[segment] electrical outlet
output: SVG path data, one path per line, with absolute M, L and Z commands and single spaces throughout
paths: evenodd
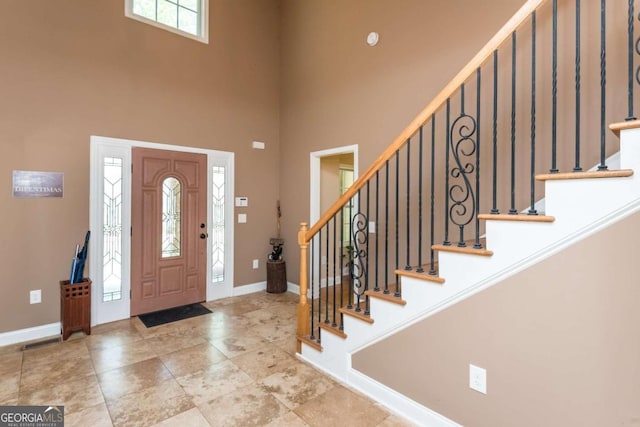
M 373 233 L 372 234 L 376 233 L 376 225 L 375 221 L 369 221 L 369 233 Z
M 259 267 L 259 259 L 254 259 L 253 262 L 253 269 L 258 269 Z
M 33 290 L 31 291 L 30 292 L 30 304 L 37 304 L 42 302 L 41 295 L 41 290 Z
M 486 370 L 471 364 L 469 366 L 469 387 L 472 389 L 484 394 L 487 394 L 486 374 Z

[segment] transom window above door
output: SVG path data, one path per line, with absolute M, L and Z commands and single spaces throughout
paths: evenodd
M 175 33 L 200 41 L 204 43 L 208 43 L 208 0 L 125 0 L 125 14 L 126 16 Z

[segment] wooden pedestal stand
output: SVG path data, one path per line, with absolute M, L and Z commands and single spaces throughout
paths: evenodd
M 80 283 L 69 284 L 69 280 L 60 281 L 60 289 L 61 325 L 62 339 L 66 340 L 73 332 L 82 330 L 85 334 L 90 335 L 91 331 L 91 280 L 86 278 Z
M 278 261 L 267 260 L 267 286 L 266 291 L 270 293 L 282 293 L 287 291 L 286 267 L 286 263 L 282 260 Z

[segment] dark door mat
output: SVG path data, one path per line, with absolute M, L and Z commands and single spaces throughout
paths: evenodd
M 138 316 L 145 326 L 148 328 L 172 322 L 190 318 L 210 313 L 210 310 L 199 303 L 195 303 L 187 305 L 154 312 L 141 315 Z

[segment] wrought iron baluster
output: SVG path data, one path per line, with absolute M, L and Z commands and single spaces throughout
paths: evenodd
M 325 301 L 326 309 L 325 324 L 330 324 L 329 317 L 329 267 L 329 239 L 330 235 L 329 224 L 327 221 L 326 228 L 326 238 L 325 259 L 324 257 L 325 265 Z
M 345 283 L 343 271 L 344 264 L 341 260 L 339 270 L 340 284 L 340 308 L 344 307 L 344 301 L 345 285 L 348 290 L 349 282 L 348 280 L 346 284 Z M 344 206 L 340 211 L 340 257 L 342 260 L 345 255 L 344 238 Z M 339 314 L 340 317 L 339 330 L 344 330 L 344 315 L 341 311 Z M 347 264 L 349 261 L 349 255 L 347 255 Z
M 557 75 L 558 63 L 557 55 L 558 51 L 557 47 L 558 43 L 557 10 L 557 0 L 553 0 L 552 23 L 552 130 L 552 162 L 550 172 L 553 173 L 558 173 L 557 162 L 557 99 L 558 79 Z
M 434 231 L 435 229 L 435 156 L 436 122 L 436 117 L 435 114 L 431 116 L 431 175 L 430 198 L 430 264 L 429 275 L 436 275 L 435 264 L 435 252 L 433 248 L 435 241 Z
M 396 185 L 395 192 L 395 257 L 395 271 L 399 270 L 399 222 L 400 218 L 399 211 L 399 168 L 399 164 L 400 150 L 397 150 L 395 154 Z M 396 291 L 395 289 L 394 296 L 398 297 L 400 296 L 399 289 L 399 278 L 397 274 L 395 274 Z
M 353 220 L 353 198 L 351 198 L 348 205 L 349 215 L 349 247 L 351 248 L 352 254 L 351 256 L 354 256 L 354 247 L 352 238 L 353 236 L 352 222 Z M 348 294 L 348 303 L 347 308 L 352 310 L 353 306 L 353 296 L 355 288 L 355 283 L 353 271 L 353 262 L 351 262 L 349 270 L 350 286 L 352 287 Z
M 410 220 L 411 216 L 410 201 L 410 180 L 411 182 L 410 166 L 411 154 L 410 156 L 411 146 L 411 139 L 409 138 L 406 145 L 407 147 L 407 154 L 406 177 L 407 181 L 406 186 L 406 248 L 406 259 L 405 270 L 410 271 L 412 268 L 410 262 Z
M 516 178 L 515 170 L 516 160 L 516 93 L 517 89 L 516 85 L 517 75 L 517 66 L 516 49 L 517 39 L 516 32 L 514 31 L 511 38 L 512 44 L 512 64 L 511 95 L 511 173 L 510 204 L 509 214 L 516 215 L 518 212 L 516 208 L 515 196 Z
M 376 258 L 374 263 L 375 267 L 375 284 L 374 291 L 380 291 L 379 283 L 379 240 L 378 235 L 379 214 L 378 216 L 379 210 L 379 171 L 376 171 L 376 186 L 375 190 L 376 194 L 375 215 L 375 254 Z
M 385 254 L 384 258 L 385 272 L 385 284 L 383 294 L 389 294 L 389 274 L 388 270 L 389 262 L 389 256 L 388 252 L 389 246 L 389 184 L 389 162 L 387 159 L 386 163 L 385 174 Z
M 366 289 L 368 251 L 367 253 L 368 235 L 368 220 L 366 215 L 362 213 L 361 204 L 361 190 L 358 190 L 357 195 L 358 199 L 357 212 L 353 217 L 352 225 L 353 235 L 354 252 L 352 268 L 353 274 L 354 291 L 356 294 L 357 302 L 355 312 L 361 312 L 361 298 L 365 293 Z
M 492 198 L 493 206 L 492 204 L 491 214 L 499 214 L 499 211 L 497 207 L 497 155 L 497 128 L 498 106 L 498 51 L 494 49 L 493 56 L 493 136 L 493 157 L 492 192 L 493 190 Z
M 315 340 L 316 338 L 314 333 L 315 325 L 314 326 L 315 315 L 314 308 L 315 304 L 315 300 L 314 296 L 315 296 L 314 290 L 315 280 L 315 271 L 314 267 L 315 261 L 314 257 L 315 253 L 315 240 L 313 237 L 311 240 L 311 249 L 310 253 L 311 265 L 310 285 L 311 291 L 311 314 L 310 319 L 311 317 L 310 339 Z
M 337 259 L 336 261 L 337 249 L 337 215 L 334 215 L 333 218 L 333 275 L 332 279 L 333 297 L 333 308 L 332 327 L 337 327 L 336 319 L 337 315 L 337 308 L 336 287 L 337 289 L 336 271 Z
M 477 150 L 477 120 L 465 112 L 465 87 L 464 83 L 461 87 L 461 112 L 451 125 L 450 137 L 454 166 L 451 170 L 450 174 L 454 182 L 449 189 L 448 197 L 451 203 L 448 213 L 449 219 L 453 224 L 458 226 L 459 232 L 458 247 L 466 247 L 464 236 L 465 227 L 474 219 L 476 208 L 476 200 L 470 178 L 475 172 L 475 162 L 471 161 Z
M 532 14 L 532 58 L 531 81 L 531 126 L 530 130 L 531 146 L 531 160 L 530 183 L 530 208 L 528 211 L 528 215 L 537 215 L 537 211 L 535 208 L 535 174 L 536 146 L 536 21 L 537 15 L 535 10 Z
M 580 0 L 576 0 L 576 40 L 575 63 L 575 106 L 576 110 L 575 125 L 575 137 L 576 141 L 575 152 L 575 165 L 573 169 L 574 172 L 582 171 L 580 164 L 580 136 L 581 130 L 580 126 L 581 104 L 581 25 L 581 9 Z
M 369 288 L 369 276 L 370 262 L 369 239 L 369 229 L 370 207 L 370 179 L 366 185 L 366 211 L 364 224 L 366 236 L 365 248 L 366 254 L 366 259 L 364 277 L 364 291 L 366 292 Z M 370 315 L 370 298 L 365 292 L 365 315 Z
M 628 3 L 628 116 L 625 121 L 635 120 L 633 103 L 634 97 L 634 20 L 634 0 L 629 0 Z
M 474 249 L 481 249 L 482 245 L 480 242 L 480 228 L 479 215 L 480 193 L 480 153 L 481 131 L 481 70 L 479 67 L 476 71 L 477 86 L 476 107 L 476 121 L 477 125 L 476 136 L 476 156 L 475 177 L 476 181 L 475 202 L 475 210 L 474 214 L 475 218 L 475 238 Z
M 445 191 L 444 234 L 444 238 L 443 245 L 448 246 L 452 245 L 449 239 L 449 198 L 450 186 L 449 177 L 450 171 L 449 164 L 449 160 L 451 145 L 451 138 L 450 133 L 451 129 L 450 122 L 450 98 L 448 98 L 446 102 L 446 150 L 445 157 Z
M 419 129 L 419 161 L 418 184 L 418 262 L 416 272 L 420 273 L 424 272 L 422 264 L 422 228 L 423 216 L 422 212 L 423 206 L 423 199 L 422 195 L 423 187 L 423 130 L 424 124 Z
M 606 164 L 606 0 L 601 0 L 601 14 L 600 18 L 601 22 L 600 43 L 600 87 L 601 91 L 600 96 L 600 164 L 597 170 L 606 170 L 609 168 Z

